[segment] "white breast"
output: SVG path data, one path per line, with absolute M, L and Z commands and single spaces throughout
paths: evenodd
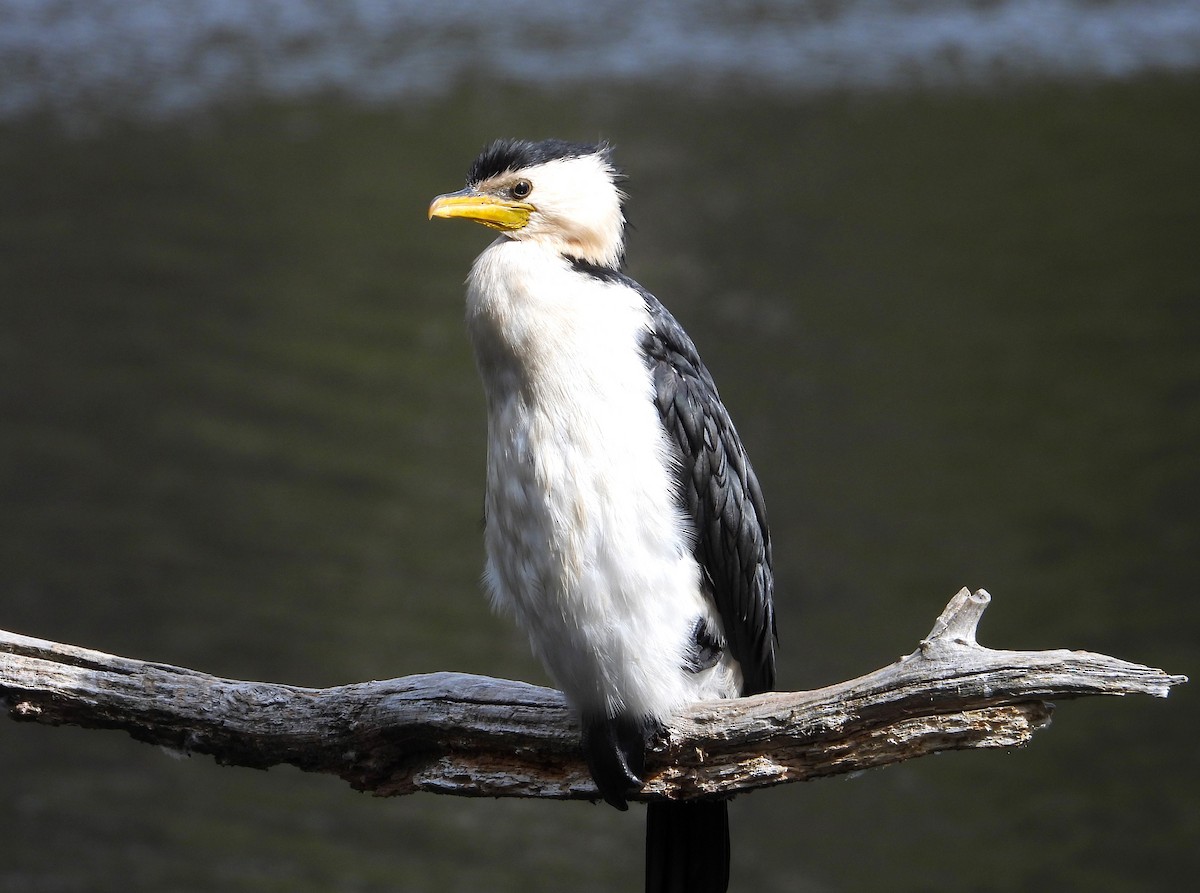
M 676 503 L 665 434 L 652 400 L 652 381 L 637 346 L 650 318 L 636 291 L 575 272 L 564 259 L 535 244 L 501 238 L 478 257 L 468 281 L 468 324 L 487 398 L 489 423 L 486 511 L 487 581 L 496 605 L 513 612 L 549 672 L 579 711 L 664 717 L 687 701 L 737 693 L 728 666 L 697 675 L 684 670 L 694 623 L 701 617 L 720 630 L 711 602 L 702 594 L 699 568 L 691 553 L 690 529 Z

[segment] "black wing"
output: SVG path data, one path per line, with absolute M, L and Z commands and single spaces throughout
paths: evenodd
M 696 526 L 695 556 L 704 572 L 725 629 L 728 647 L 742 668 L 744 694 L 753 694 L 774 688 L 776 635 L 774 611 L 771 545 L 762 493 L 743 445 L 722 402 L 714 382 L 688 335 L 660 302 L 630 279 L 643 295 L 653 321 L 641 344 L 652 372 L 657 407 L 672 444 L 677 448 L 677 482 L 681 502 Z
M 744 447 L 719 396 L 716 385 L 685 330 L 653 295 L 625 273 L 570 257 L 565 258 L 577 272 L 634 289 L 642 296 L 652 319 L 641 346 L 653 378 L 656 404 L 669 440 L 675 449 L 675 469 L 679 500 L 695 526 L 694 552 L 725 628 L 728 647 L 742 669 L 744 696 L 773 689 L 775 681 L 776 628 L 773 604 L 773 577 L 771 547 L 763 496 Z M 697 640 L 703 648 L 703 630 Z

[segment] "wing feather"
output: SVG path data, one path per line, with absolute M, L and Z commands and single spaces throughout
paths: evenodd
M 652 323 L 642 343 L 653 376 L 656 403 L 670 443 L 675 447 L 680 501 L 696 530 L 694 552 L 710 584 L 712 596 L 724 624 L 728 647 L 743 669 L 744 695 L 768 690 L 774 686 L 776 633 L 773 605 L 773 578 L 770 539 L 760 485 L 713 380 L 684 329 L 654 297 L 639 287 L 650 311 Z
M 575 258 L 567 259 L 576 271 L 635 289 L 644 300 L 651 319 L 641 346 L 653 379 L 655 401 L 673 453 L 678 500 L 695 527 L 694 553 L 723 624 L 729 650 L 742 668 L 744 695 L 770 690 L 774 686 L 776 634 L 771 546 L 764 498 L 744 447 L 719 396 L 715 382 L 701 360 L 693 342 L 669 311 L 636 281 L 616 269 L 598 266 Z

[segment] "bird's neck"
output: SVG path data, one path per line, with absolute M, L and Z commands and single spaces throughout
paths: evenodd
M 590 265 L 589 261 L 568 258 L 539 243 L 498 239 L 478 257 L 468 278 L 467 323 L 481 373 L 490 388 L 495 381 L 504 381 L 511 388 L 536 379 L 551 383 L 567 373 L 610 362 L 613 351 L 634 353 L 637 332 L 648 324 L 648 311 L 639 294 L 629 289 L 609 290 L 610 283 L 619 276 L 610 268 Z M 593 274 L 592 269 L 611 272 L 611 276 Z
M 554 221 L 552 228 L 531 226 L 528 230 L 514 236 L 519 240 L 541 245 L 548 252 L 571 258 L 577 258 L 600 267 L 617 269 L 622 265 L 624 257 L 624 219 L 617 207 L 610 215 L 592 221 L 586 225 L 574 221 L 558 219 Z
M 558 253 L 569 261 L 578 261 L 603 269 L 620 269 L 624 260 L 624 248 L 623 241 L 619 236 L 615 239 L 610 237 L 602 238 L 598 237 L 575 239 L 564 242 L 561 246 L 557 246 Z

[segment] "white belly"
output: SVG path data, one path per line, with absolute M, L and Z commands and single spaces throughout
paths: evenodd
M 685 670 L 696 620 L 704 617 L 713 631 L 721 629 L 691 552 L 690 529 L 675 499 L 666 437 L 651 398 L 653 382 L 636 346 L 649 317 L 639 295 L 626 288 L 589 279 L 535 246 L 500 240 L 478 258 L 469 283 L 468 320 L 488 400 L 489 439 L 486 506 L 487 580 L 496 605 L 512 611 L 530 638 L 534 651 L 577 709 L 583 712 L 665 717 L 684 702 L 736 693 L 737 683 L 725 665 L 698 674 Z

